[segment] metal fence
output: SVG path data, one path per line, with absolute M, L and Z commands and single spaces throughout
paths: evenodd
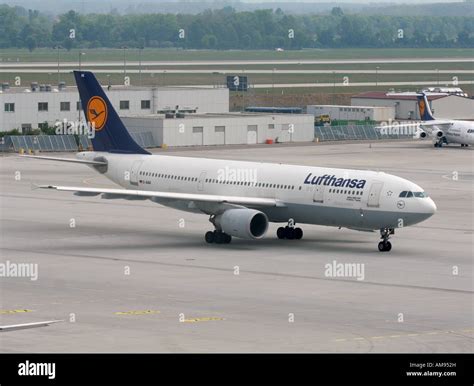
M 21 149 L 26 150 L 51 152 L 54 151 L 78 151 L 78 144 L 74 135 L 31 135 L 29 136 L 6 136 L 3 138 L 2 149 L 4 151 L 13 151 L 17 152 Z M 87 144 L 87 138 L 86 136 L 79 136 L 81 137 L 85 137 L 84 144 Z M 85 148 L 87 149 L 88 144 Z
M 72 151 L 74 152 L 92 149 L 92 143 L 90 138 L 86 135 L 27 135 L 25 136 L 4 136 L 0 142 L 0 151 L 9 152 L 7 151 L 19 152 L 21 148 L 25 151 L 56 152 L 65 152 Z M 158 146 L 156 145 L 151 132 L 145 132 L 141 133 L 131 133 L 131 135 L 136 142 L 141 146 L 147 148 Z
M 380 127 L 368 125 L 348 125 L 346 126 L 315 126 L 315 137 L 319 139 L 319 141 L 328 141 L 351 140 L 369 140 L 392 139 L 408 139 L 413 138 L 413 133 L 388 133 L 382 132 Z

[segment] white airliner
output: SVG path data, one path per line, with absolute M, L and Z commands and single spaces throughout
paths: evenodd
M 388 240 L 396 228 L 409 226 L 425 220 L 435 213 L 436 205 L 425 193 L 421 187 L 405 179 L 381 172 L 226 160 L 155 155 L 149 153 L 134 142 L 92 72 L 74 72 L 88 124 L 95 125 L 96 136 L 91 140 L 95 151 L 78 153 L 74 159 L 34 156 L 29 157 L 86 164 L 122 187 L 115 189 L 42 185 L 41 188 L 75 192 L 79 196 L 101 196 L 107 199 L 150 200 L 159 204 L 185 211 L 207 214 L 215 229 L 204 234 L 207 243 L 230 243 L 232 236 L 244 239 L 262 239 L 266 233 L 270 222 L 289 223 L 286 227 L 278 228 L 277 237 L 281 239 L 300 239 L 304 235 L 301 229 L 293 225 L 297 223 L 312 224 L 341 227 L 364 231 L 380 230 L 381 240 L 378 245 L 379 251 L 391 251 L 391 244 Z
M 421 138 L 431 137 L 434 141 L 434 147 L 441 147 L 445 144 L 456 143 L 461 145 L 461 147 L 466 147 L 469 145 L 474 145 L 474 122 L 462 120 L 443 120 L 434 118 L 427 98 L 425 93 L 418 94 L 418 105 L 421 119 L 424 121 L 419 124 L 419 130 L 417 135 Z

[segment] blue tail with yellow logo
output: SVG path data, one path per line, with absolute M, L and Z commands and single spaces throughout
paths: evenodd
M 429 104 L 428 99 L 425 93 L 422 93 L 417 95 L 420 118 L 422 121 L 426 121 L 435 120 L 435 119 L 431 111 L 430 105 Z
M 116 112 L 105 93 L 103 89 L 92 72 L 84 71 L 74 71 L 75 80 L 77 85 L 84 114 L 89 125 L 95 128 L 95 136 L 91 139 L 94 150 L 99 151 L 136 154 L 151 154 L 139 146 L 131 136 Z

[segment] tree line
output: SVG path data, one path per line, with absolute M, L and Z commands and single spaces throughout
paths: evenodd
M 51 47 L 60 45 L 66 48 L 131 47 L 152 47 L 200 49 L 283 49 L 364 47 L 385 48 L 465 48 L 474 47 L 474 17 L 394 16 L 346 14 L 337 6 L 328 14 L 289 15 L 280 10 L 258 10 L 251 12 L 237 12 L 231 7 L 225 7 L 219 10 L 208 10 L 196 15 L 186 14 L 141 14 L 121 15 L 117 13 L 84 15 L 73 11 L 54 17 L 20 7 L 0 5 L 0 48 L 27 48 L 31 50 L 40 47 Z

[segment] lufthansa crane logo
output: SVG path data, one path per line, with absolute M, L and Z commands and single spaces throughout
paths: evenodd
M 101 97 L 97 96 L 93 96 L 89 101 L 87 105 L 86 116 L 89 123 L 94 126 L 96 131 L 100 131 L 104 127 L 107 120 L 107 106 L 105 102 Z
M 420 113 L 421 116 L 422 118 L 425 112 L 425 104 L 424 100 L 420 100 L 419 103 L 419 105 Z

